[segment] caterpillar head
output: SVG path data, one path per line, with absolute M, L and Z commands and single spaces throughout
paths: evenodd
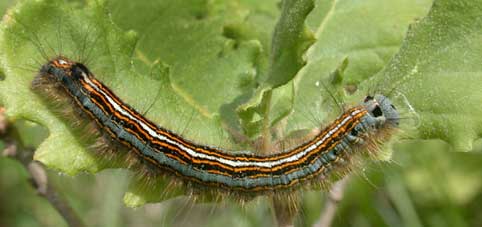
M 388 97 L 378 94 L 372 96 L 367 96 L 364 101 L 363 105 L 364 105 L 366 109 L 370 114 L 372 116 L 379 119 L 383 119 L 384 124 L 388 124 L 389 126 L 398 127 L 400 118 L 399 113 Z
M 45 79 L 49 79 L 55 81 L 65 83 L 68 81 L 75 81 L 85 74 L 86 76 L 90 76 L 90 72 L 83 64 L 75 62 L 67 58 L 62 56 L 58 56 L 47 63 L 47 64 L 43 65 L 40 71 L 40 77 L 45 77 Z

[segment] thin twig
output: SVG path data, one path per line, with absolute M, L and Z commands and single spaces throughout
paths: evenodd
M 33 149 L 28 147 L 23 146 L 18 136 L 17 130 L 13 126 L 9 125 L 4 113 L 5 113 L 5 109 L 0 106 L 0 140 L 5 141 L 5 147 L 2 153 L 3 156 L 12 158 L 20 162 L 27 170 L 30 176 L 30 181 L 33 187 L 35 188 L 38 195 L 45 198 L 60 214 L 62 216 L 69 226 L 76 227 L 81 227 L 85 226 L 84 224 L 77 214 L 71 207 L 64 198 L 61 197 L 56 191 L 54 186 L 48 181 L 48 177 L 44 166 L 39 162 L 33 160 Z
M 312 227 L 330 227 L 334 218 L 339 203 L 343 198 L 343 194 L 349 178 L 349 176 L 347 176 L 335 183 L 332 187 L 328 195 L 327 201 L 326 201 L 324 210 L 322 211 L 319 221 Z
M 5 114 L 5 109 L 4 107 L 0 107 L 0 136 L 4 135 L 6 133 L 7 125 L 7 120 Z

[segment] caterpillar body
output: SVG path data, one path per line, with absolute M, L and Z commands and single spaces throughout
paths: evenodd
M 259 155 L 251 153 L 234 153 L 210 146 L 199 145 L 155 124 L 125 103 L 91 73 L 85 65 L 62 56 L 58 56 L 44 65 L 32 83 L 32 89 L 47 99 L 53 97 L 60 97 L 69 99 L 95 122 L 97 128 L 113 141 L 125 148 L 145 165 L 147 165 L 151 174 L 168 174 L 176 176 L 184 182 L 209 189 L 220 190 L 244 196 L 262 195 L 280 191 L 291 191 L 302 186 L 310 188 L 324 183 L 324 179 L 334 174 L 342 174 L 350 170 L 353 157 L 376 151 L 380 142 L 387 139 L 398 126 L 399 120 L 399 113 L 388 98 L 382 95 L 367 96 L 361 104 L 348 109 L 310 140 L 289 149 L 269 155 Z

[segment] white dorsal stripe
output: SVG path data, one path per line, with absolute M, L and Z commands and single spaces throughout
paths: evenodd
M 83 72 L 82 75 L 83 80 L 98 92 L 102 94 L 113 107 L 117 111 L 126 117 L 134 121 L 141 126 L 141 128 L 147 132 L 151 136 L 169 144 L 177 147 L 193 157 L 216 161 L 220 163 L 234 167 L 254 166 L 270 168 L 278 165 L 295 161 L 305 156 L 306 154 L 315 149 L 329 139 L 332 135 L 346 124 L 351 119 L 362 111 L 358 109 L 353 112 L 345 118 L 322 138 L 315 143 L 304 150 L 282 159 L 274 161 L 262 161 L 256 162 L 237 160 L 230 160 L 197 152 L 189 148 L 158 133 L 150 127 L 140 120 L 126 111 L 119 105 L 107 94 L 101 89 Z

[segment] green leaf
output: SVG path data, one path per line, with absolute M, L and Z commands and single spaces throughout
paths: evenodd
M 60 53 L 69 56 L 80 58 L 90 56 L 96 59 L 92 64 L 93 68 L 102 75 L 108 75 L 104 79 L 111 78 L 112 82 L 119 84 L 120 78 L 115 79 L 111 76 L 117 73 L 125 73 L 129 66 L 128 53 L 132 52 L 135 43 L 135 39 L 132 33 L 124 33 L 117 29 L 107 19 L 101 5 L 88 6 L 86 10 L 72 10 L 69 5 L 55 1 L 30 1 L 18 5 L 3 19 L 0 40 L 2 70 L 5 72 L 5 78 L 0 84 L 0 99 L 5 106 L 9 117 L 13 118 L 25 119 L 36 122 L 48 128 L 50 135 L 38 148 L 35 154 L 35 159 L 40 161 L 52 168 L 57 169 L 69 174 L 75 174 L 81 171 L 88 171 L 95 172 L 102 168 L 92 153 L 85 152 L 86 146 L 79 140 L 80 136 L 71 130 L 69 126 L 52 113 L 48 105 L 30 90 L 30 84 L 40 66 L 38 62 L 47 62 L 47 56 L 52 57 Z M 97 46 L 87 50 L 85 45 L 93 45 Z
M 270 65 L 268 73 L 268 77 L 266 83 L 273 88 L 283 85 L 292 80 L 292 79 L 296 74 L 306 63 L 302 56 L 303 56 L 308 47 L 310 47 L 314 42 L 313 34 L 305 26 L 305 19 L 314 7 L 314 3 L 313 0 L 285 0 L 282 4 L 282 12 L 274 31 L 271 49 L 270 60 Z
M 362 82 L 379 72 L 398 50 L 409 24 L 417 18 L 423 17 L 428 11 L 431 5 L 431 0 L 420 1 L 416 0 L 397 0 L 393 1 L 373 0 L 356 2 L 339 0 L 323 1 L 319 0 L 308 18 L 307 24 L 315 33 L 316 42 L 306 53 L 307 64 L 297 74 L 293 81 L 295 92 L 294 105 L 282 131 L 288 132 L 311 129 L 316 127 L 320 127 L 320 123 L 337 116 L 340 112 L 339 108 L 333 105 L 330 93 L 338 94 L 340 89 L 347 90 L 355 88 Z M 345 102 L 343 95 L 338 97 L 339 101 L 351 105 L 360 103 L 367 93 L 355 95 Z M 331 76 L 338 71 L 342 73 L 341 82 L 333 83 Z M 345 61 L 349 63 L 345 66 L 343 65 Z
M 479 61 L 482 57 L 482 48 L 480 44 L 482 40 L 482 1 L 460 1 L 436 0 L 427 17 L 412 25 L 399 52 L 382 71 L 376 77 L 374 81 L 369 81 L 364 85 L 368 87 L 376 85 L 383 89 L 386 93 L 395 88 L 394 96 L 398 93 L 407 98 L 408 104 L 402 102 L 398 104 L 406 107 L 410 105 L 420 117 L 420 125 L 417 129 L 415 137 L 425 139 L 441 139 L 451 144 L 456 150 L 463 151 L 472 150 L 472 143 L 482 135 L 482 107 L 480 103 L 482 95 L 482 65 Z
M 221 106 L 233 101 L 255 82 L 257 59 L 263 49 L 259 41 L 249 39 L 242 42 L 243 38 L 238 36 L 233 25 L 245 19 L 248 13 L 242 6 L 234 2 L 198 0 L 194 1 L 184 1 L 168 0 L 166 1 L 149 1 L 142 4 L 132 1 L 112 1 L 109 5 L 113 12 L 113 20 L 124 29 L 133 29 L 139 33 L 140 37 L 135 56 L 144 65 L 148 65 L 157 60 L 161 60 L 170 66 L 170 79 L 172 89 L 189 105 L 196 109 L 194 116 L 199 115 L 204 118 L 219 120 Z M 228 146 L 226 136 L 218 137 L 219 131 L 211 133 L 204 129 L 201 141 L 209 143 Z M 192 135 L 193 139 L 198 139 L 199 135 Z M 130 20 L 124 20 L 128 14 Z
M 314 38 L 311 32 L 305 25 L 306 18 L 314 6 L 313 0 L 304 0 L 300 1 L 292 0 L 284 0 L 282 4 L 281 14 L 274 30 L 269 56 L 269 64 L 266 74 L 266 80 L 261 82 L 261 84 L 254 93 L 253 97 L 246 103 L 239 107 L 237 111 L 242 121 L 244 131 L 250 136 L 257 135 L 255 134 L 270 127 L 280 119 L 288 115 L 292 108 L 293 104 L 293 87 L 290 83 L 296 74 L 306 63 L 303 56 L 308 47 L 313 44 Z M 273 98 L 272 88 L 282 87 L 276 91 Z M 278 111 L 270 111 L 275 109 Z

